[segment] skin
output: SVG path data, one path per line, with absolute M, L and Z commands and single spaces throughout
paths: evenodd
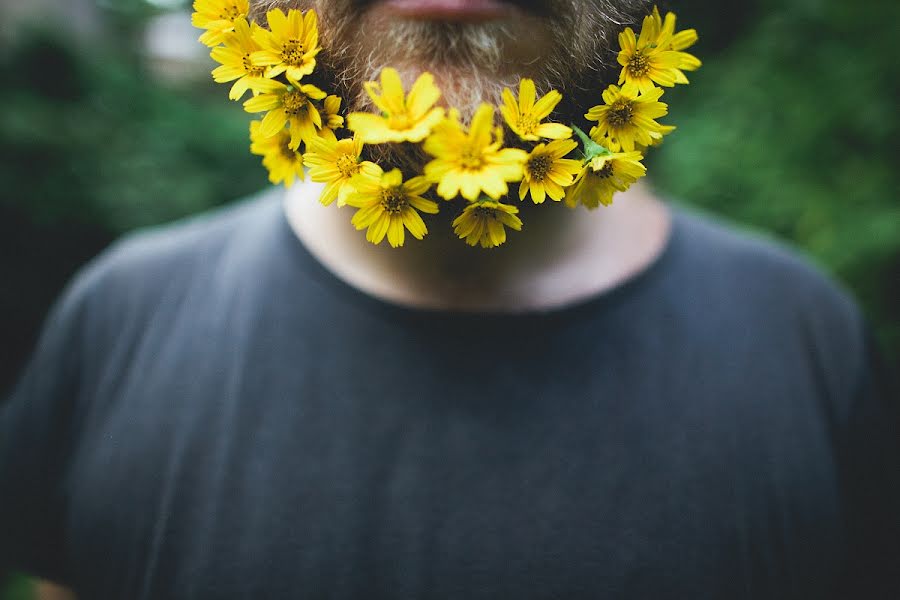
M 663 251 L 670 231 L 670 215 L 667 208 L 657 200 L 646 186 L 637 185 L 618 196 L 612 207 L 591 211 L 544 206 L 540 219 L 522 217 L 526 224 L 521 232 L 508 232 L 507 244 L 493 249 L 472 248 L 457 239 L 446 222 L 426 221 L 432 231 L 421 241 L 408 239 L 404 247 L 372 246 L 350 223 L 351 208 L 324 207 L 317 202 L 318 184 L 295 186 L 285 199 L 285 209 L 290 225 L 301 242 L 331 272 L 350 285 L 374 297 L 407 307 L 473 312 L 514 312 L 550 310 L 577 303 L 616 287 L 646 269 Z

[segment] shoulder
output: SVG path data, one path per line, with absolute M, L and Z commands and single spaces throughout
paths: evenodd
M 247 250 L 249 246 L 260 241 L 262 230 L 276 223 L 281 210 L 280 195 L 277 190 L 268 190 L 227 206 L 174 222 L 135 231 L 122 237 L 83 267 L 70 283 L 67 295 L 85 299 L 100 296 L 118 301 L 129 295 L 154 296 L 194 278 L 207 276 Z
M 753 345 L 759 353 L 770 352 L 778 356 L 803 356 L 812 361 L 811 365 L 835 386 L 846 388 L 866 366 L 867 334 L 865 320 L 850 293 L 808 258 L 779 242 L 758 232 L 744 229 L 707 215 L 679 210 L 675 214 L 677 242 L 680 257 L 676 270 L 679 283 L 697 308 L 695 313 L 715 328 L 739 337 Z

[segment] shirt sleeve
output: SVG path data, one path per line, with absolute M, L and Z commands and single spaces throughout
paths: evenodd
M 840 470 L 848 536 L 848 575 L 845 589 L 840 598 L 900 599 L 900 408 L 896 378 L 889 370 L 886 362 L 869 336 L 866 346 L 868 359 L 858 381 L 857 389 L 838 442 L 838 466 Z
M 63 480 L 65 476 L 76 397 L 79 387 L 79 361 L 82 355 L 79 331 L 83 309 L 82 292 L 71 288 L 54 307 L 46 321 L 34 354 L 10 397 L 0 404 L 0 570 L 6 567 L 51 580 L 63 582 L 64 524 Z

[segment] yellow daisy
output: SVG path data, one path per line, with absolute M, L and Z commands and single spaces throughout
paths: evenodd
M 645 17 L 639 37 L 636 37 L 634 31 L 629 27 L 619 34 L 620 51 L 618 55 L 618 62 L 622 67 L 618 83 L 635 86 L 640 92 L 645 93 L 652 91 L 656 84 L 672 88 L 678 80 L 678 69 L 681 59 L 678 53 L 668 49 L 671 38 L 671 32 L 659 29 L 653 15 Z
M 391 142 L 419 142 L 429 135 L 433 127 L 443 119 L 444 109 L 434 106 L 442 94 L 434 83 L 433 75 L 426 72 L 421 74 L 410 89 L 409 94 L 405 95 L 399 74 L 394 68 L 386 68 L 381 71 L 380 83 L 372 81 L 364 83 L 365 90 L 383 115 L 378 115 L 367 113 L 351 113 L 348 117 L 348 128 L 361 136 L 364 143 L 377 144 Z
M 653 88 L 650 92 L 639 94 L 635 87 L 627 85 L 621 89 L 617 86 L 611 85 L 601 94 L 605 104 L 592 107 L 585 115 L 587 120 L 598 121 L 598 125 L 591 130 L 591 137 L 614 151 L 620 150 L 633 151 L 636 143 L 645 146 L 651 145 L 654 135 L 662 132 L 663 126 L 654 120 L 666 114 L 668 109 L 666 104 L 658 101 L 664 91 L 660 88 Z
M 267 12 L 268 30 L 261 28 L 254 34 L 254 38 L 262 49 L 252 54 L 252 62 L 256 65 L 268 67 L 266 76 L 273 77 L 285 73 L 289 79 L 297 81 L 314 71 L 316 63 L 315 56 L 319 53 L 317 20 L 315 11 L 309 9 L 304 13 L 293 8 L 286 14 L 278 9 Z
M 646 149 L 650 147 L 657 147 L 663 143 L 664 137 L 676 130 L 676 126 L 661 125 L 659 132 L 650 132 L 651 140 L 652 140 L 648 147 L 640 144 L 636 144 L 636 150 L 645 153 Z
M 423 177 L 416 177 L 404 182 L 399 168 L 385 173 L 377 165 L 374 174 L 358 174 L 353 183 L 355 190 L 347 199 L 347 204 L 359 208 L 351 220 L 357 230 L 367 229 L 366 240 L 378 245 L 386 236 L 390 245 L 395 248 L 404 245 L 405 230 L 409 230 L 410 234 L 417 239 L 422 239 L 427 233 L 427 228 L 418 211 L 434 215 L 439 210 L 436 202 L 421 197 L 432 185 Z
M 302 141 L 307 142 L 317 136 L 317 130 L 323 126 L 321 116 L 313 101 L 325 98 L 327 93 L 310 84 L 301 85 L 289 79 L 290 86 L 276 81 L 276 88 L 271 92 L 261 94 L 244 102 L 244 109 L 250 113 L 266 112 L 260 127 L 260 134 L 264 136 L 274 136 L 289 124 L 292 148 L 296 149 Z
M 682 71 L 692 71 L 697 69 L 702 65 L 701 61 L 694 56 L 683 51 L 696 43 L 698 39 L 698 35 L 695 29 L 689 29 L 676 32 L 676 15 L 670 11 L 663 19 L 657 7 L 655 6 L 651 15 L 656 29 L 663 35 L 668 36 L 668 43 L 665 48 L 676 52 L 680 58 L 677 67 L 677 74 L 676 83 L 686 84 L 690 82 Z
M 304 156 L 305 163 L 310 167 L 309 174 L 312 181 L 327 184 L 320 197 L 321 204 L 330 205 L 337 197 L 339 206 L 346 204 L 347 197 L 355 190 L 352 181 L 353 177 L 361 173 L 375 177 L 379 176 L 381 171 L 373 162 L 359 160 L 364 145 L 358 138 L 339 140 L 322 137 L 311 141 L 308 147 L 308 151 Z
M 322 105 L 321 115 L 322 119 L 322 127 L 318 132 L 319 136 L 335 142 L 336 140 L 335 130 L 343 126 L 344 122 L 344 118 L 339 113 L 342 100 L 339 96 L 333 95 L 328 95 L 325 99 Z
M 524 176 L 519 187 L 519 197 L 522 201 L 529 192 L 535 204 L 543 203 L 547 195 L 554 201 L 561 201 L 565 195 L 564 188 L 572 184 L 576 175 L 581 171 L 582 161 L 563 158 L 577 147 L 577 141 L 567 139 L 538 144 L 532 151 L 524 165 Z
M 615 153 L 596 156 L 585 164 L 578 176 L 573 186 L 566 191 L 566 204 L 573 208 L 579 203 L 590 209 L 597 208 L 600 204 L 607 206 L 611 204 L 613 196 L 617 191 L 625 191 L 636 181 L 646 174 L 646 168 L 642 163 L 643 155 L 639 152 Z
M 194 12 L 192 16 L 192 23 L 194 27 L 207 30 L 199 39 L 204 44 L 211 47 L 220 44 L 225 33 L 233 31 L 235 22 L 241 19 L 246 19 L 249 13 L 249 0 L 195 0 L 193 4 Z
M 235 20 L 233 32 L 223 34 L 223 46 L 219 46 L 212 49 L 210 56 L 222 65 L 212 71 L 213 78 L 218 83 L 224 83 L 236 80 L 229 93 L 229 99 L 238 100 L 249 90 L 257 93 L 274 91 L 278 87 L 276 82 L 265 77 L 265 67 L 253 65 L 250 59 L 251 54 L 260 48 L 254 40 L 252 33 L 260 27 L 255 23 L 251 25 L 245 18 Z
M 547 117 L 561 100 L 562 96 L 558 91 L 552 90 L 535 102 L 536 92 L 534 82 L 530 79 L 522 78 L 519 85 L 519 96 L 517 101 L 511 90 L 505 87 L 502 93 L 503 104 L 500 109 L 502 116 L 511 130 L 524 140 L 535 141 L 540 138 L 555 139 L 563 139 L 571 137 L 573 131 L 564 125 L 557 123 L 541 123 Z
M 522 222 L 517 215 L 518 211 L 517 207 L 489 200 L 484 200 L 468 204 L 461 215 L 453 221 L 454 232 L 470 246 L 480 244 L 482 248 L 493 248 L 506 242 L 505 226 L 518 231 L 522 229 Z
M 252 153 L 263 157 L 263 164 L 269 172 L 269 179 L 274 185 L 284 182 L 286 187 L 291 188 L 295 178 L 304 181 L 304 162 L 301 154 L 290 147 L 290 135 L 286 130 L 282 130 L 273 136 L 265 136 L 260 133 L 260 121 L 252 121 L 250 125 L 251 145 L 250 149 Z
M 424 143 L 424 150 L 436 158 L 425 165 L 424 174 L 429 180 L 438 184 L 437 193 L 443 198 L 449 200 L 461 193 L 463 197 L 471 201 L 476 200 L 482 192 L 495 200 L 508 193 L 507 182 L 519 181 L 523 176 L 523 165 L 528 156 L 524 150 L 501 147 L 503 143 L 501 127 L 493 127 L 494 106 L 484 103 L 477 109 L 468 132 L 464 131 L 457 111 L 451 110 L 450 116 L 438 125 Z

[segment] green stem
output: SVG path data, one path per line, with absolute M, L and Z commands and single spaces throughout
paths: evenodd
M 585 132 L 575 125 L 571 125 L 573 130 L 583 143 L 585 160 L 589 160 L 597 156 L 612 154 L 608 149 L 592 140 Z

